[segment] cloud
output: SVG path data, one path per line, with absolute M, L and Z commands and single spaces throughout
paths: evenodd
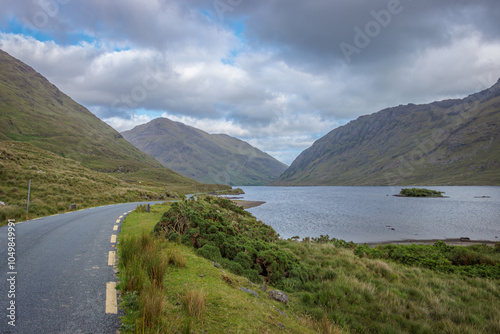
M 288 164 L 303 150 L 332 129 L 360 116 L 399 104 L 428 102 L 448 98 L 461 97 L 492 85 L 500 76 L 500 23 L 500 8 L 496 0 L 460 1 L 361 0 L 355 1 L 292 0 L 258 1 L 152 0 L 148 1 L 126 0 L 118 2 L 55 0 L 37 2 L 4 2 L 0 4 L 0 48 L 29 64 L 70 96 L 121 132 L 162 115 L 212 133 L 225 133 L 246 140 Z M 347 58 L 341 47 L 343 42 L 358 49 Z

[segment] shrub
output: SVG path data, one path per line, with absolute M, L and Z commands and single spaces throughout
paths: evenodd
M 201 256 L 208 259 L 216 262 L 220 262 L 222 258 L 220 251 L 218 247 L 211 244 L 205 244 L 203 247 L 197 250 L 197 253 Z

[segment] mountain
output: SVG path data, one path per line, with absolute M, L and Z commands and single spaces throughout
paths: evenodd
M 309 148 L 300 154 L 290 166 L 273 185 L 500 185 L 500 80 L 490 88 L 462 99 L 455 99 L 419 105 L 412 104 L 385 109 L 374 114 L 363 116 L 345 125 L 333 130 L 318 140 Z
M 164 167 L 154 159 L 136 148 L 123 138 L 121 134 L 99 119 L 87 109 L 77 103 L 29 66 L 0 50 L 0 140 L 27 142 L 37 147 L 77 161 L 93 170 L 110 173 L 123 180 L 130 182 L 148 182 L 162 187 L 176 185 L 187 189 L 192 186 L 199 187 L 199 183 Z
M 262 185 L 273 181 L 285 171 L 288 167 L 267 154 L 238 139 L 222 134 L 210 134 L 190 126 L 164 118 L 157 118 L 150 122 L 136 127 L 131 130 L 122 133 L 124 138 L 141 150 L 154 157 L 164 165 L 184 175 L 206 183 L 217 183 L 233 185 Z

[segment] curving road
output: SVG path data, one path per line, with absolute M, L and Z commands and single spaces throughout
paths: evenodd
M 138 203 L 128 203 L 100 207 L 47 217 L 11 225 L 9 237 L 9 226 L 0 226 L 0 274 L 2 278 L 0 294 L 0 333 L 44 333 L 48 334 L 65 333 L 117 333 L 120 322 L 116 307 L 114 283 L 116 279 L 111 261 L 120 224 L 126 214 L 136 207 Z

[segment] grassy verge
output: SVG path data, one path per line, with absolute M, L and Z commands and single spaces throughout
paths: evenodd
M 280 323 L 288 333 L 314 333 L 315 322 L 306 316 L 296 314 L 293 308 L 268 298 L 266 293 L 260 290 L 258 285 L 251 284 L 248 279 L 234 274 L 223 268 L 216 268 L 211 261 L 197 255 L 193 247 L 155 237 L 151 232 L 169 206 L 165 205 L 156 205 L 151 207 L 151 213 L 131 213 L 123 224 L 119 242 L 120 266 L 120 288 L 123 295 L 121 305 L 126 314 L 123 320 L 122 333 L 274 333 L 281 330 Z M 148 269 L 154 253 L 161 263 L 160 267 L 165 266 L 165 275 L 161 284 L 156 283 L 156 276 L 150 275 Z M 260 298 L 239 289 L 241 287 L 253 290 Z
M 409 248 L 391 245 L 377 248 L 371 254 L 365 246 L 348 243 L 325 236 L 303 241 L 279 240 L 274 231 L 223 199 L 206 198 L 197 200 L 182 201 L 168 207 L 155 207 L 152 214 L 131 213 L 124 224 L 120 239 L 133 237 L 138 240 L 146 238 L 157 246 L 155 254 L 167 263 L 162 287 L 158 287 L 147 269 L 148 258 L 142 250 L 131 252 L 142 258 L 135 262 L 143 265 L 134 269 L 146 283 L 136 292 L 124 292 L 123 305 L 127 311 L 124 332 L 197 333 L 201 332 L 270 333 L 281 331 L 293 333 L 332 333 L 339 332 L 366 333 L 500 333 L 500 280 L 494 276 L 471 275 L 461 270 L 449 272 L 425 264 L 436 262 L 451 265 L 440 258 L 457 259 L 456 266 L 466 266 L 469 259 L 479 259 L 480 263 L 467 265 L 489 266 L 493 273 L 499 265 L 500 246 L 490 247 L 455 248 L 437 243 L 435 253 L 419 247 Z M 162 300 L 157 319 L 146 323 L 144 300 L 153 299 L 153 295 Z M 287 293 L 290 301 L 285 305 L 270 299 L 259 287 L 265 283 L 270 290 L 278 289 Z M 131 279 L 124 276 L 128 269 L 121 268 L 122 287 Z M 251 289 L 260 297 L 241 291 L 239 287 Z M 209 259 L 217 260 L 223 267 L 216 268 Z M 150 233 L 154 228 L 157 236 L 150 234 L 142 238 L 142 231 Z M 120 242 L 120 254 L 126 243 Z M 426 254 L 433 261 L 425 262 Z M 257 279 L 251 271 L 259 273 Z M 395 257 L 388 250 L 400 255 Z M 264 283 L 252 284 L 260 280 Z

